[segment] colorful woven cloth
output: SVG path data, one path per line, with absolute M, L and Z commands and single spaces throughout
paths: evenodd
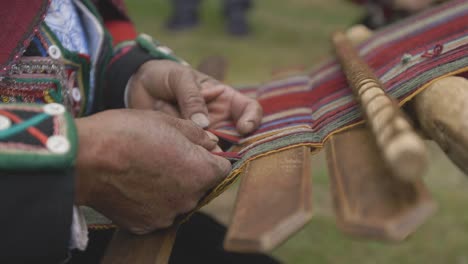
M 226 156 L 239 158 L 227 179 L 208 195 L 202 204 L 212 199 L 234 180 L 249 160 L 285 149 L 301 145 L 307 145 L 313 148 L 321 148 L 325 140 L 332 134 L 363 122 L 361 113 L 337 61 L 332 59 L 306 74 L 292 77 L 256 87 L 247 87 L 239 90 L 259 100 L 264 110 L 264 116 L 261 127 L 252 135 L 242 139 L 236 132 L 235 125 L 227 123 L 222 127 L 213 131 L 219 137 L 231 142 L 235 145 Z M 381 80 L 388 94 L 394 97 L 402 105 L 436 80 L 447 76 L 468 73 L 468 0 L 456 0 L 390 26 L 378 32 L 366 42 L 359 46 L 359 52 Z

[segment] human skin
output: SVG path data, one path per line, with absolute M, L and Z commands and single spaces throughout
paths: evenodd
M 239 133 L 244 134 L 252 132 L 259 126 L 262 115 L 262 109 L 256 101 L 241 94 L 234 89 L 188 67 L 169 61 L 149 61 L 141 66 L 129 83 L 129 107 L 137 109 L 123 109 L 106 111 L 76 120 L 80 145 L 76 165 L 77 170 L 75 203 L 92 207 L 112 220 L 118 225 L 134 233 L 143 234 L 170 226 L 178 216 L 193 210 L 204 195 L 212 188 L 222 181 L 231 169 L 229 161 L 212 153 L 222 151 L 217 145 L 218 138 L 202 128 L 215 128 L 225 121 L 235 122 Z

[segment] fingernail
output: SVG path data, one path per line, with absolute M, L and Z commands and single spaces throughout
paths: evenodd
M 245 121 L 243 127 L 245 132 L 249 133 L 250 131 L 251 133 L 255 125 L 253 121 L 247 121 L 246 123 Z
M 211 132 L 209 131 L 205 131 L 208 136 L 212 141 L 217 142 L 219 141 L 219 138 Z
M 209 126 L 209 121 L 205 114 L 200 113 L 196 113 L 191 116 L 191 120 L 199 126 L 203 128 L 205 128 Z

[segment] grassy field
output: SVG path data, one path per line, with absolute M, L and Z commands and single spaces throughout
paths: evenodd
M 329 35 L 333 30 L 345 28 L 360 17 L 360 10 L 345 1 L 331 0 L 271 0 L 255 1 L 256 6 L 251 14 L 252 36 L 239 39 L 228 36 L 224 31 L 224 25 L 220 10 L 220 1 L 214 0 L 204 1 L 201 14 L 202 18 L 200 27 L 192 31 L 174 34 L 164 30 L 163 24 L 169 14 L 169 0 L 128 0 L 129 9 L 139 30 L 149 33 L 176 51 L 178 55 L 195 65 L 206 56 L 216 54 L 225 56 L 230 64 L 227 82 L 235 85 L 264 82 L 270 78 L 272 70 L 280 68 L 299 65 L 312 66 L 328 55 L 330 50 Z M 314 217 L 308 226 L 272 253 L 286 263 L 334 263 L 370 263 L 443 263 L 468 264 L 468 184 L 468 179 L 448 161 L 436 146 L 430 144 L 432 162 L 426 181 L 434 197 L 439 204 L 439 211 L 407 241 L 399 244 L 392 244 L 353 239 L 342 234 L 336 227 L 329 194 L 329 185 L 323 153 L 312 157 L 313 173 L 313 183 Z M 215 211 L 222 220 L 227 221 L 235 190 L 231 190 L 211 205 L 211 211 Z

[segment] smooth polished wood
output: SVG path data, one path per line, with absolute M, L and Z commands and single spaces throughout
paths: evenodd
M 409 104 L 409 109 L 414 111 L 414 116 L 422 131 L 437 143 L 452 161 L 468 176 L 468 80 L 462 77 L 453 76 L 444 78 L 436 81 L 415 97 Z
M 168 263 L 176 235 L 178 226 L 175 226 L 168 229 L 159 231 L 146 235 L 135 235 L 121 229 L 116 231 L 106 251 L 106 253 L 102 260 L 101 264 L 126 264 L 130 263 L 147 264 L 164 264 Z
M 371 132 L 363 125 L 332 136 L 326 143 L 326 151 L 333 198 L 338 226 L 346 233 L 362 237 L 368 237 L 381 240 L 398 241 L 402 240 L 412 233 L 435 212 L 436 206 L 421 179 L 412 182 L 404 181 L 392 175 L 392 171 L 385 166 Z
M 310 147 L 301 146 L 262 157 L 250 162 L 242 174 L 242 181 L 238 193 L 237 202 L 224 244 L 226 250 L 242 252 L 267 252 L 273 249 L 301 228 L 310 220 L 312 215 L 311 192 Z

